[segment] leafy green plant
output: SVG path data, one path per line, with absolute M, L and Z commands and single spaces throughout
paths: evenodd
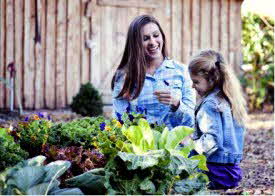
M 57 145 L 65 147 L 70 146 L 83 146 L 84 149 L 93 148 L 94 148 L 92 138 L 97 136 L 99 129 L 101 121 L 102 123 L 105 119 L 105 118 L 101 116 L 97 116 L 99 117 L 87 117 L 74 120 L 70 122 L 56 124 L 51 127 L 50 133 L 48 139 L 48 144 L 51 145 Z
M 27 116 L 24 122 L 19 122 L 16 128 L 14 129 L 16 130 L 15 134 L 13 134 L 15 138 L 19 140 L 20 146 L 30 154 L 30 157 L 36 156 L 40 154 L 43 145 L 45 145 L 48 139 L 50 129 L 53 123 L 49 120 L 44 118 L 45 117 L 41 114 L 37 115 L 35 114 L 28 117 Z
M 134 125 L 138 125 L 139 120 L 141 119 L 145 119 L 145 118 L 144 114 L 140 114 L 132 112 L 133 113 L 124 113 L 123 115 L 117 114 L 117 119 L 105 120 L 104 122 L 100 123 L 100 131 L 98 131 L 97 137 L 93 137 L 93 143 L 96 148 L 97 148 L 104 154 L 109 158 L 116 156 L 119 151 L 124 151 L 127 146 L 128 145 L 123 145 L 123 144 L 127 139 L 126 135 L 122 132 L 122 127 L 127 128 Z M 161 133 L 164 129 L 165 126 L 161 125 L 154 124 L 150 124 L 150 128 L 151 127 L 156 131 Z
M 195 193 L 202 190 L 205 190 L 208 179 L 206 175 L 197 170 L 207 170 L 206 163 L 206 158 L 202 155 L 197 155 L 196 157 L 188 158 L 188 154 L 193 148 L 192 144 L 183 148 L 178 148 L 179 143 L 192 133 L 193 129 L 186 127 L 177 127 L 170 131 L 166 128 L 161 132 L 152 129 L 146 120 L 141 118 L 136 125 L 128 126 L 123 126 L 121 131 L 127 139 L 116 144 L 121 149 L 114 158 L 110 159 L 104 169 L 100 169 L 92 170 L 81 175 L 73 178 L 66 181 L 69 186 L 73 187 L 77 186 L 86 193 L 90 193 L 95 190 L 95 183 L 100 187 L 104 186 L 108 194 L 168 194 L 172 193 L 177 194 L 186 194 Z M 185 189 L 178 189 L 179 183 L 186 187 Z M 98 195 L 103 193 L 94 192 Z M 95 179 L 93 183 L 90 179 Z
M 242 17 L 243 25 L 243 35 L 242 39 L 243 51 L 243 60 L 244 64 L 242 67 L 244 74 L 241 79 L 243 85 L 248 96 L 248 104 L 250 110 L 261 109 L 264 103 L 273 104 L 274 98 L 274 19 L 266 17 L 251 13 L 249 13 Z
M 10 167 L 15 165 L 19 162 L 28 157 L 28 153 L 21 149 L 19 145 L 20 144 L 18 144 L 14 142 L 14 138 L 7 132 L 9 131 L 8 129 L 0 128 L 0 171 L 4 170 L 6 167 Z
M 98 90 L 94 88 L 92 84 L 88 82 L 89 83 L 83 84 L 82 84 L 79 91 L 77 95 L 73 97 L 73 100 L 70 106 L 71 106 L 72 110 L 73 111 L 84 116 L 88 116 L 92 117 L 95 116 L 102 115 L 103 111 L 103 104 L 101 96 L 98 91 Z
M 72 195 L 82 195 L 83 193 L 77 188 L 69 189 L 71 188 L 61 189 L 59 187 L 60 182 L 57 180 L 70 166 L 70 162 L 66 161 L 56 161 L 44 166 L 43 163 L 46 158 L 42 156 L 38 156 L 31 159 L 23 161 L 19 163 L 14 167 L 9 169 L 1 174 L 0 173 L 1 178 L 0 179 L 2 183 L 0 183 L 2 185 L 0 188 L 1 194 L 6 195 L 59 195 L 67 194 Z

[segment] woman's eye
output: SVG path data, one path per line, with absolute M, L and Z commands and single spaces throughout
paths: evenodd
M 146 36 L 143 38 L 143 41 L 147 41 L 149 38 L 150 37 Z
M 155 34 L 154 37 L 159 37 L 159 34 Z

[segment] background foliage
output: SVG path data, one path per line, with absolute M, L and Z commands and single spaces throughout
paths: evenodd
M 89 83 L 83 84 L 82 84 L 79 91 L 77 95 L 73 97 L 73 100 L 70 106 L 71 106 L 72 111 L 82 115 L 83 116 L 88 116 L 92 117 L 100 115 L 104 114 L 103 113 L 103 103 L 102 98 L 99 92 L 92 84 L 88 82 Z
M 274 19 L 256 14 L 252 13 L 248 13 L 242 17 L 243 27 L 242 43 L 243 51 L 243 62 L 242 69 L 244 72 L 243 76 L 241 79 L 242 84 L 248 97 L 248 106 L 250 111 L 257 109 L 263 109 L 264 105 L 269 105 L 273 104 L 274 98 Z

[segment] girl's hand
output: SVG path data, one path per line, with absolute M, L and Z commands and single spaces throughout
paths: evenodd
M 159 100 L 159 102 L 164 104 L 169 105 L 175 110 L 179 107 L 180 101 L 176 96 L 172 95 L 170 91 L 166 91 L 162 90 L 163 91 L 156 91 L 155 90 L 154 95 L 156 95 L 158 100 Z

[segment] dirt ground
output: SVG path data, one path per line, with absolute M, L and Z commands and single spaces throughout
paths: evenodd
M 250 113 L 249 116 L 249 120 L 247 124 L 248 129 L 247 129 L 245 137 L 244 158 L 240 166 L 243 168 L 243 179 L 239 187 L 225 191 L 218 192 L 218 194 L 227 195 L 274 195 L 274 126 L 274 113 Z M 24 115 L 20 117 L 14 113 L 8 114 L 0 111 L 0 127 L 7 127 L 15 122 L 19 120 L 23 120 L 27 116 L 39 111 L 25 111 Z M 44 114 L 49 114 L 53 120 L 53 122 L 64 121 L 69 121 L 80 116 L 73 113 L 68 110 L 54 110 L 56 111 L 43 110 Z

